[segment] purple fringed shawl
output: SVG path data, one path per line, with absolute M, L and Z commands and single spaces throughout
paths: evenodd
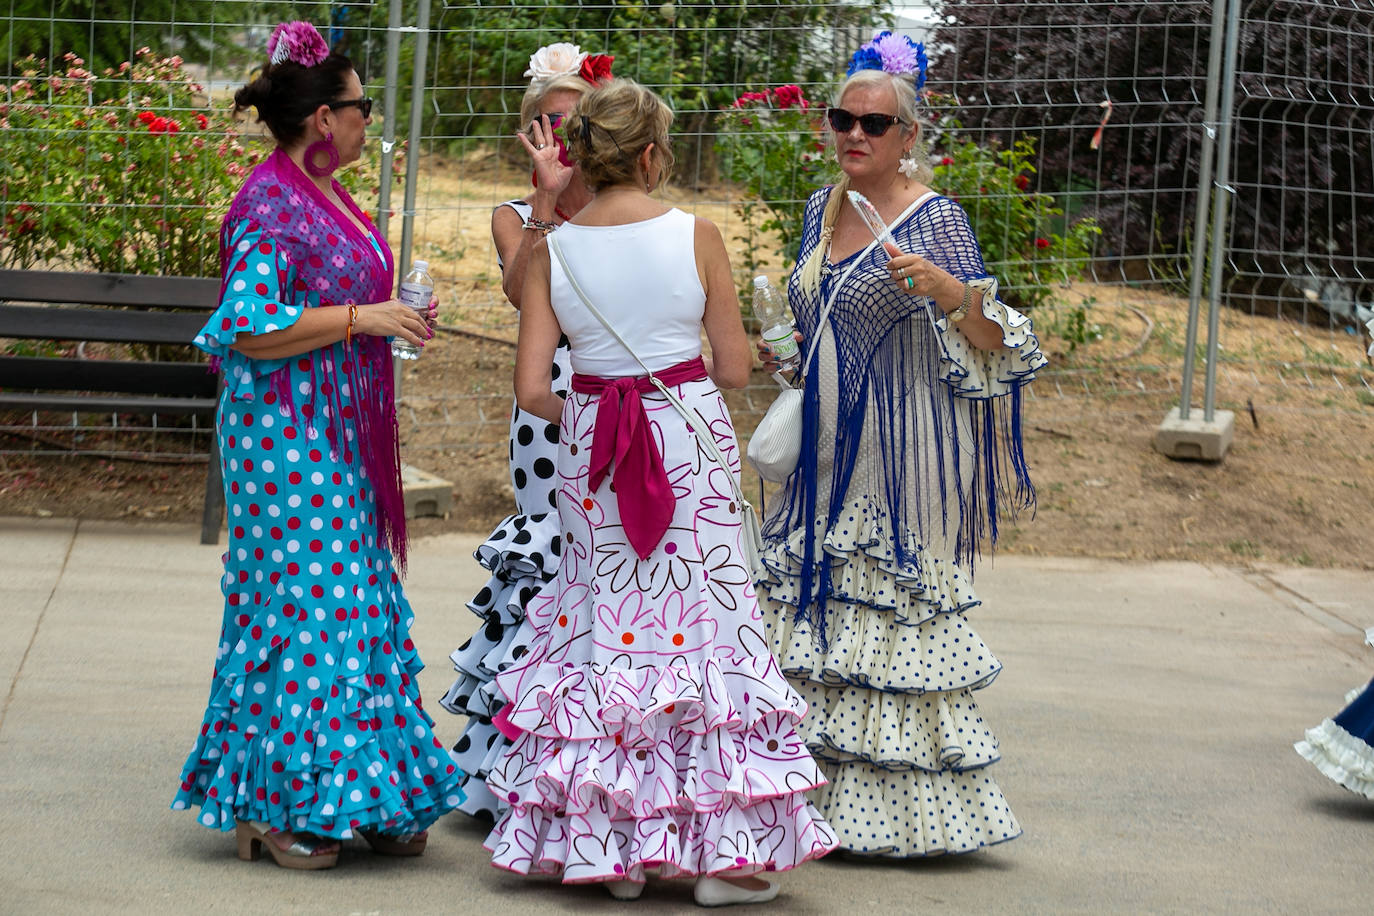
M 290 305 L 312 307 L 369 304 L 389 300 L 394 284 L 394 266 L 389 246 L 372 228 L 370 238 L 331 202 L 280 148 L 257 167 L 237 194 L 221 224 L 220 251 L 224 282 L 221 297 L 234 275 L 235 241 L 245 226 L 271 238 L 286 266 L 277 277 L 277 293 Z M 352 463 L 356 452 L 376 496 L 378 542 L 388 544 L 400 569 L 405 569 L 407 544 L 392 358 L 387 338 L 355 334 L 350 342 L 323 347 L 290 359 L 270 374 L 270 387 L 292 419 L 311 415 L 311 404 L 297 406 L 291 373 L 308 373 L 312 392 L 318 392 L 328 399 L 330 457 Z M 373 226 L 370 220 L 336 181 L 333 190 L 361 224 Z

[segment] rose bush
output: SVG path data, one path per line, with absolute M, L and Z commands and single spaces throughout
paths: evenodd
M 736 207 L 744 227 L 745 257 L 743 272 L 751 278 L 758 270 L 759 262 L 753 255 L 768 233 L 775 233 L 782 246 L 784 267 L 791 263 L 799 249 L 806 198 L 824 181 L 827 165 L 822 129 L 822 109 L 813 107 L 798 85 L 784 85 L 761 92 L 744 92 L 722 114 L 715 147 L 725 177 L 745 190 L 751 199 Z
M 31 56 L 15 64 L 18 76 L 0 85 L 0 265 L 14 268 L 49 267 L 69 270 L 193 276 L 218 276 L 218 225 L 246 173 L 271 150 L 271 140 L 246 137 L 244 131 L 257 135 L 258 124 L 234 121 L 226 104 L 214 107 L 178 57 L 163 57 L 143 47 L 133 59 L 96 76 L 71 52 L 53 64 Z M 366 157 L 361 166 L 342 171 L 338 177 L 355 194 L 360 187 L 372 191 L 358 200 L 366 210 L 376 198 L 377 166 Z

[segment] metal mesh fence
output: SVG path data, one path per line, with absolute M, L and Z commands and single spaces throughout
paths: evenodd
M 615 54 L 615 72 L 659 89 L 674 105 L 678 167 L 667 200 L 716 222 L 731 245 L 742 282 L 748 272 L 785 273 L 793 251 L 761 223 L 771 214 L 750 204 L 721 150 L 733 122 L 724 114 L 740 94 L 792 83 L 823 106 L 851 51 L 885 24 L 925 42 L 931 59 L 928 125 L 938 190 L 963 137 L 996 154 L 1026 137 L 1034 144 L 1016 185 L 974 184 L 960 192 L 998 275 L 1014 262 L 1033 261 L 1031 276 L 1051 291 L 1031 312 L 1054 364 L 1031 393 L 1031 410 L 1046 423 L 1070 423 L 1084 412 L 1162 410 L 1178 399 L 1184 351 L 1200 144 L 1211 129 L 1203 114 L 1212 2 L 949 2 L 937 4 L 669 2 L 399 2 L 400 34 L 388 30 L 391 2 L 276 4 L 238 0 L 76 4 L 54 0 L 0 1 L 0 44 L 8 90 L 21 78 L 14 63 L 31 50 L 54 61 L 73 50 L 97 75 L 148 48 L 163 58 L 181 57 L 198 93 L 161 93 L 159 115 L 192 123 L 196 113 L 219 108 L 259 61 L 270 25 L 291 13 L 319 23 L 358 62 L 370 95 L 397 94 L 388 128 L 403 136 L 414 104 L 420 128 L 408 141 L 418 167 L 403 205 L 395 175 L 385 169 L 359 180 L 360 192 L 382 191 L 394 248 L 430 261 L 440 285 L 447 345 L 461 361 L 480 354 L 492 370 L 405 378 L 402 416 L 419 450 L 503 449 L 510 404 L 508 372 L 518 315 L 504 300 L 489 227 L 493 206 L 529 192 L 528 167 L 514 138 L 530 52 L 552 41 L 575 41 L 585 50 Z M 1374 397 L 1364 352 L 1369 266 L 1362 219 L 1374 219 L 1368 170 L 1374 90 L 1374 11 L 1367 3 L 1329 2 L 1244 2 L 1234 113 L 1236 125 L 1218 383 L 1223 404 L 1274 403 L 1293 410 L 1367 409 Z M 1028 252 L 1001 215 L 1027 193 L 1044 194 L 1061 213 L 1040 228 L 1047 242 L 1089 217 L 1101 228 L 1086 258 L 1068 258 L 1075 279 L 1063 283 L 1056 248 Z M 0 211 L 7 233 L 0 261 L 14 264 L 21 205 L 70 213 L 72 231 L 99 226 L 90 197 L 39 201 L 0 181 Z M 20 417 L 0 431 L 28 428 L 27 438 L 0 440 L 0 450 L 30 451 L 49 439 L 55 451 L 82 446 L 53 432 L 97 426 L 91 419 Z M 823 152 L 818 167 L 775 161 L 774 202 L 782 209 L 795 205 L 831 173 Z M 761 387 L 743 391 L 731 405 L 746 435 L 773 392 Z M 128 198 L 115 208 L 117 226 L 160 204 Z M 411 99 L 409 72 L 424 39 L 423 95 Z M 115 73 L 112 94 L 127 101 L 148 91 Z M 12 132 L 0 147 L 0 170 L 17 168 Z M 147 126 L 127 121 L 110 134 L 144 141 Z M 204 199 L 202 229 L 212 245 L 216 205 Z M 173 182 L 179 165 L 169 154 L 153 176 Z M 205 448 L 202 431 L 186 436 L 186 455 Z M 423 5 L 430 31 L 416 33 Z

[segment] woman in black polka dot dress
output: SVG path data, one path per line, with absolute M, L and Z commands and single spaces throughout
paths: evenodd
M 522 626 L 528 601 L 557 573 L 561 533 L 555 503 L 555 459 L 558 453 L 559 427 L 519 410 L 513 403 L 510 427 L 510 465 L 517 511 L 503 520 L 474 554 L 479 563 L 492 574 L 487 584 L 467 605 L 482 621 L 480 628 L 450 657 L 460 676 L 440 702 L 449 710 L 469 719 L 451 754 L 467 777 L 464 787 L 469 796 L 458 810 L 492 821 L 506 805 L 494 797 L 483 782 L 507 741 L 491 723 L 501 704 L 491 678 L 526 653 Z M 529 254 L 545 234 L 575 214 L 592 198 L 554 129 L 588 87 L 609 76 L 610 57 L 584 54 L 575 45 L 560 43 L 536 51 L 525 75 L 533 78 L 522 102 L 520 139 L 532 157 L 534 190 L 526 199 L 504 202 L 493 212 L 492 233 L 503 275 L 503 289 L 511 304 L 519 310 Z M 566 339 L 558 346 L 552 371 L 556 391 L 565 397 L 571 373 Z

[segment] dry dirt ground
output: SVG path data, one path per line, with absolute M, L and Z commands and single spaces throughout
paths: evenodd
M 1151 448 L 1154 433 L 1166 411 L 1178 403 L 1187 303 L 1156 291 L 1082 284 L 1063 291 L 1061 301 L 1033 316 L 1053 369 L 1034 383 L 1025 411 L 1027 453 L 1039 497 L 1036 513 L 1005 529 L 998 550 L 1020 554 L 1063 555 L 1374 568 L 1374 377 L 1358 335 L 1228 311 L 1223 315 L 1217 405 L 1235 413 L 1235 442 L 1222 463 L 1172 461 Z M 454 483 L 454 509 L 447 518 L 415 519 L 412 534 L 486 530 L 512 508 L 505 441 L 514 353 L 515 313 L 502 303 L 487 231 L 491 204 L 523 192 L 523 176 L 489 162 L 427 163 L 415 254 L 429 257 L 441 282 L 444 328 L 420 360 L 404 369 L 401 412 L 403 451 L 409 463 Z M 0 435 L 0 491 L 0 514 L 191 521 L 198 518 L 205 464 L 164 464 L 86 457 L 38 458 L 12 452 L 28 447 L 22 436 Z M 756 390 L 731 393 L 729 398 L 741 436 L 747 435 L 772 396 L 760 371 Z M 679 202 L 723 224 L 730 238 L 733 218 L 722 191 L 677 198 Z M 1076 333 L 1073 318 L 1081 305 L 1086 322 Z M 1202 379 L 1199 371 L 1193 403 L 1201 404 Z

